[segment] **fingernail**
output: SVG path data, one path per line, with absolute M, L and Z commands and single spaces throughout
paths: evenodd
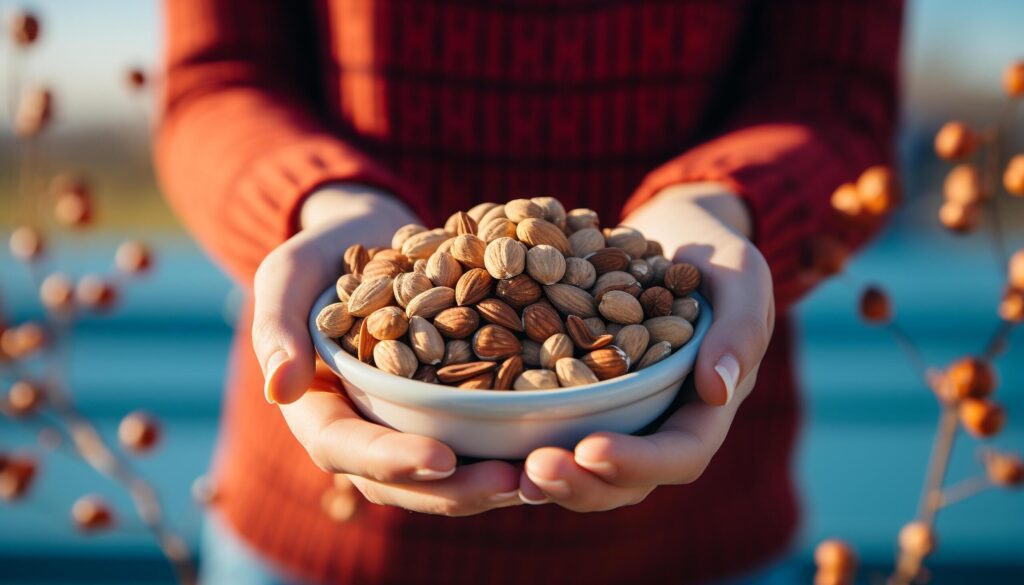
M 455 473 L 455 467 L 445 471 L 440 471 L 427 468 L 420 468 L 412 472 L 411 477 L 416 480 L 423 481 L 428 481 L 444 479 L 449 477 Z
M 278 386 L 275 378 L 280 366 L 289 360 L 289 353 L 285 349 L 280 349 L 270 356 L 267 363 L 264 392 L 266 401 L 271 404 L 277 404 L 275 388 Z
M 546 504 L 551 502 L 550 498 L 546 497 L 539 499 L 535 500 L 528 497 L 522 491 L 518 491 L 518 496 L 522 502 L 531 505 L 541 505 Z
M 606 461 L 592 461 L 576 458 L 575 460 L 578 465 L 604 478 L 612 478 L 616 476 L 618 471 L 614 464 Z
M 519 500 L 519 490 L 511 490 L 513 491 L 499 493 L 491 495 L 488 499 L 492 504 L 504 504 L 511 503 Z
M 730 354 L 724 354 L 718 361 L 714 368 L 722 380 L 725 386 L 727 394 L 725 404 L 729 404 L 734 396 L 740 373 L 740 367 L 738 361 Z
M 564 480 L 540 480 L 531 476 L 530 479 L 535 485 L 547 494 L 559 499 L 564 499 L 571 496 L 571 486 Z

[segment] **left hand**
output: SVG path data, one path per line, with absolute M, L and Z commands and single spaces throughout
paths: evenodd
M 658 486 L 691 483 L 700 477 L 723 442 L 739 407 L 753 387 L 774 326 L 775 313 L 770 272 L 762 255 L 748 239 L 750 221 L 743 203 L 724 186 L 710 182 L 668 187 L 623 222 L 642 231 L 647 238 L 659 241 L 675 260 L 689 262 L 701 268 L 704 292 L 714 308 L 714 320 L 702 344 L 694 372 L 696 387 L 702 401 L 682 405 L 653 435 L 637 436 L 606 432 L 593 433 L 578 443 L 573 451 L 551 447 L 537 449 L 528 456 L 520 480 L 520 497 L 530 505 L 552 502 L 576 512 L 602 511 L 639 503 Z

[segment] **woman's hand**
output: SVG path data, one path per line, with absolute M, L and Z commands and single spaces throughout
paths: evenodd
M 456 467 L 456 456 L 448 446 L 426 437 L 397 432 L 362 419 L 345 396 L 338 379 L 322 364 L 316 365 L 307 326 L 309 312 L 314 301 L 336 278 L 344 250 L 353 243 L 387 246 L 397 227 L 418 221 L 398 200 L 369 187 L 346 184 L 323 189 L 308 198 L 301 211 L 301 231 L 269 254 L 258 269 L 254 283 L 255 309 L 252 334 L 254 348 L 265 377 L 265 395 L 269 401 L 278 403 L 290 429 L 319 467 L 328 473 L 346 474 L 355 486 L 372 502 L 428 513 L 448 515 L 465 515 L 522 503 L 517 494 L 519 471 L 506 462 L 490 461 Z
M 770 272 L 762 256 L 748 239 L 749 219 L 742 202 L 722 185 L 705 183 L 669 187 L 623 222 L 642 231 L 648 238 L 662 242 L 667 254 L 699 266 L 703 275 L 703 291 L 710 299 L 714 313 L 713 323 L 702 344 L 694 372 L 696 387 L 702 401 L 683 405 L 651 436 L 634 436 L 605 432 L 592 434 L 580 441 L 572 452 L 557 448 L 541 448 L 529 454 L 520 481 L 520 497 L 529 504 L 553 502 L 574 511 L 601 511 L 639 503 L 659 485 L 691 483 L 700 477 L 725 439 L 737 410 L 751 390 L 774 326 L 774 305 Z

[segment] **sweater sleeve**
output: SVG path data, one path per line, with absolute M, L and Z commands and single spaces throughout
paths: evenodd
M 396 194 L 417 213 L 422 211 L 421 202 L 403 182 L 362 152 L 326 128 L 317 109 L 319 63 L 312 15 L 298 3 L 275 0 L 165 0 L 166 46 L 165 78 L 155 148 L 156 166 L 161 186 L 176 212 L 210 254 L 236 279 L 247 286 L 260 262 L 269 251 L 295 232 L 300 201 L 316 187 L 332 181 L 349 181 L 375 185 Z
M 782 308 L 798 300 L 815 281 L 806 277 L 811 246 L 820 245 L 822 238 L 835 238 L 851 249 L 862 244 L 880 225 L 843 223 L 830 207 L 831 192 L 843 182 L 854 180 L 867 166 L 889 162 L 896 115 L 896 81 L 902 9 L 900 0 L 769 0 L 753 15 L 751 43 L 741 55 L 742 82 L 727 91 L 739 98 L 716 136 L 649 173 L 622 212 L 627 214 L 672 184 L 697 181 L 718 181 L 729 185 L 746 200 L 754 221 L 754 241 L 765 256 L 772 271 L 777 303 Z

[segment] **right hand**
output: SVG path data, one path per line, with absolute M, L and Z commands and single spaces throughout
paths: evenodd
M 518 493 L 520 471 L 506 462 L 488 461 L 457 467 L 455 454 L 447 445 L 427 437 L 398 432 L 362 419 L 348 400 L 337 378 L 325 366 L 317 367 L 306 323 L 313 302 L 335 278 L 345 247 L 358 242 L 368 246 L 389 245 L 391 234 L 400 226 L 418 221 L 401 203 L 386 194 L 366 186 L 344 185 L 324 188 L 308 198 L 301 211 L 302 230 L 268 254 L 257 271 L 254 284 L 255 306 L 252 335 L 253 345 L 265 377 L 265 395 L 269 401 L 278 403 L 289 427 L 317 466 L 329 473 L 345 474 L 370 502 L 422 512 L 454 516 L 476 514 L 495 508 L 521 504 Z

